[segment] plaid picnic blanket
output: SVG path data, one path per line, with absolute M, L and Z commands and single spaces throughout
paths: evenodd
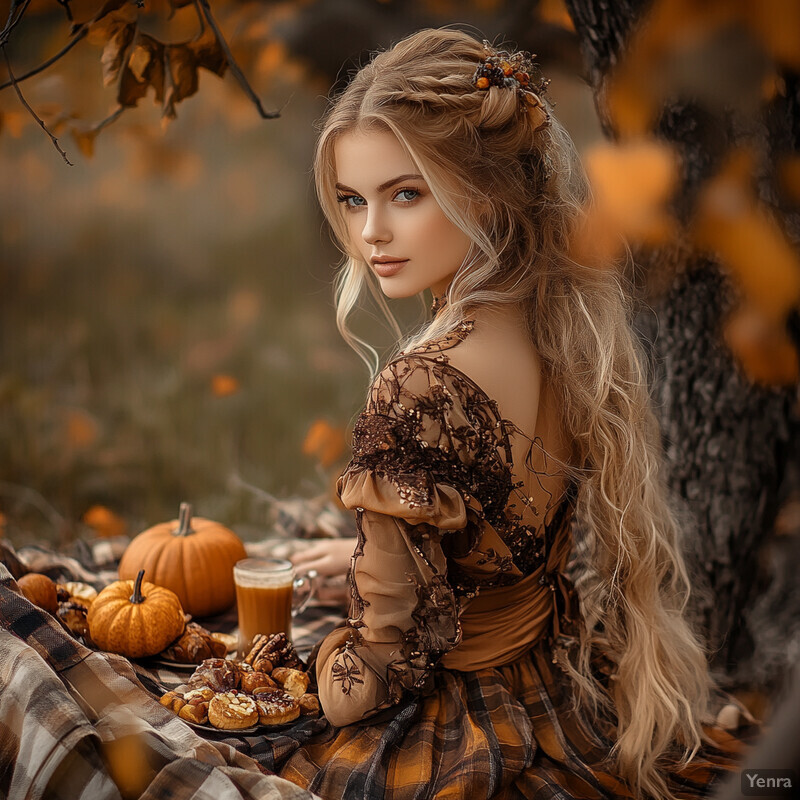
M 0 564 L 0 797 L 99 800 L 106 798 L 208 798 L 214 800 L 233 798 L 312 798 L 316 796 L 270 773 L 271 767 L 328 724 L 322 719 L 302 719 L 290 729 L 272 736 L 243 737 L 212 733 L 205 738 L 156 701 L 163 691 L 185 682 L 189 674 L 167 666 L 131 662 L 120 656 L 90 650 L 71 637 L 53 617 L 30 603 L 20 592 L 13 577 L 33 569 L 60 578 L 83 580 L 99 588 L 116 578 L 116 563 L 124 543 L 107 541 L 84 546 L 82 556 L 57 554 L 44 548 L 26 548 L 17 553 L 3 543 Z M 315 605 L 296 620 L 294 632 L 299 651 L 306 651 L 340 620 L 341 608 Z M 229 613 L 210 622 L 216 630 L 232 630 L 236 619 Z

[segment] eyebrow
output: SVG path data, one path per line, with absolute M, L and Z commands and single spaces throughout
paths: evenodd
M 424 180 L 423 176 L 418 174 L 403 174 L 383 183 L 377 187 L 377 193 L 381 193 L 399 183 L 409 180 Z M 355 190 L 342 184 L 337 183 L 335 188 L 338 190 L 350 191 L 355 193 Z

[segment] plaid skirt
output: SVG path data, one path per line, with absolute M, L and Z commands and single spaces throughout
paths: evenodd
M 338 729 L 329 727 L 310 738 L 272 767 L 278 774 L 328 800 L 355 798 L 396 800 L 514 798 L 561 800 L 586 800 L 635 797 L 629 785 L 613 774 L 609 758 L 614 729 L 575 710 L 568 679 L 553 662 L 550 647 L 543 642 L 513 664 L 466 673 L 443 669 L 435 671 L 432 690 L 363 723 Z M 706 746 L 684 770 L 667 772 L 667 780 L 677 798 L 706 797 L 738 764 L 745 747 L 743 740 L 716 727 L 706 730 L 716 745 Z

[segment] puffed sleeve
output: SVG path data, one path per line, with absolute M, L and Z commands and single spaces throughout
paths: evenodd
M 398 702 L 406 691 L 420 691 L 437 660 L 460 642 L 457 601 L 449 583 L 442 539 L 450 533 L 477 531 L 481 506 L 468 491 L 471 440 L 475 432 L 462 414 L 457 397 L 422 363 L 403 358 L 385 369 L 374 384 L 369 402 L 356 423 L 353 438 L 353 459 L 337 483 L 343 505 L 355 510 L 359 537 L 351 568 L 352 601 L 348 623 L 325 639 L 317 654 L 317 673 L 321 704 L 328 719 L 336 726 L 350 725 Z

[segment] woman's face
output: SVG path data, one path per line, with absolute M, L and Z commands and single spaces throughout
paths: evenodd
M 393 133 L 386 131 L 353 131 L 340 136 L 334 146 L 337 192 L 347 227 L 352 251 L 358 253 L 377 277 L 384 294 L 391 298 L 409 297 L 429 288 L 437 295 L 443 294 L 453 276 L 464 261 L 471 246 L 470 238 L 448 219 L 438 204 L 410 155 Z

